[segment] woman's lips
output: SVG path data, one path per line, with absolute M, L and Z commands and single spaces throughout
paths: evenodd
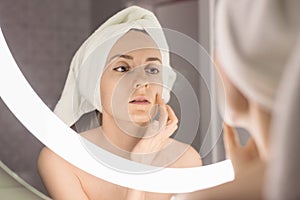
M 129 102 L 131 104 L 143 105 L 147 105 L 151 103 L 150 102 L 145 96 L 138 96 L 134 98 L 132 98 L 134 99 Z

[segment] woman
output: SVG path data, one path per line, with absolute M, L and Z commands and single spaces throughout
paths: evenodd
M 130 7 L 114 15 L 89 37 L 76 53 L 72 61 L 69 73 L 63 93 L 55 109 L 55 113 L 71 127 L 83 114 L 96 110 L 102 114 L 102 126 L 85 131 L 81 135 L 95 144 L 120 156 L 143 163 L 157 166 L 180 167 L 186 167 L 201 166 L 201 161 L 199 154 L 190 146 L 169 138 L 177 128 L 177 118 L 171 107 L 165 104 L 162 97 L 167 101 L 170 93 L 162 85 L 172 85 L 174 81 L 174 72 L 170 70 L 168 53 L 161 50 L 161 48 L 166 49 L 166 43 L 158 21 L 152 13 L 139 7 Z M 52 198 L 57 199 L 149 199 L 170 199 L 172 194 L 158 194 L 140 191 L 122 187 L 97 178 L 73 166 L 45 147 L 40 154 L 38 164 L 40 174 Z M 159 121 L 154 120 L 159 109 Z
M 282 77 L 290 60 L 299 40 L 299 11 L 300 5 L 299 1 L 270 0 L 246 0 L 240 1 L 228 0 L 219 2 L 217 13 L 216 34 L 217 47 L 216 48 L 216 67 L 219 76 L 222 81 L 224 89 L 224 95 L 220 94 L 219 98 L 225 100 L 224 119 L 224 137 L 225 147 L 227 155 L 232 161 L 235 172 L 235 181 L 206 190 L 196 192 L 178 199 L 242 199 L 257 200 L 263 198 L 264 179 L 265 169 L 269 162 L 271 156 L 270 151 L 270 142 L 272 135 L 270 129 L 274 114 L 275 105 Z M 241 127 L 247 130 L 250 134 L 250 138 L 248 142 L 245 146 L 241 145 L 234 127 Z

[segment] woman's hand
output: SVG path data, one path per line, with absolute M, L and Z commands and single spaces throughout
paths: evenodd
M 165 104 L 162 99 L 160 95 L 157 95 L 156 100 L 157 105 L 158 103 L 160 114 L 159 121 L 153 121 L 149 126 L 144 136 L 136 145 L 133 149 L 131 153 L 131 159 L 135 161 L 150 165 L 154 163 L 162 148 L 164 147 L 170 142 L 169 137 L 175 132 L 178 127 L 177 124 L 178 120 L 174 112 L 170 106 Z M 156 166 L 163 163 L 155 163 Z
M 262 198 L 262 192 L 264 172 L 265 167 L 263 162 L 260 158 L 256 144 L 253 138 L 250 137 L 246 145 L 242 146 L 239 141 L 237 133 L 234 128 L 224 124 L 224 141 L 226 153 L 227 157 L 231 159 L 235 173 L 235 180 L 231 182 L 227 183 L 211 188 L 194 192 L 193 193 L 181 194 L 176 195 L 176 200 L 194 200 L 208 199 L 212 200 L 235 199 L 251 200 L 255 199 L 258 200 Z
M 245 173 L 250 166 L 259 162 L 262 162 L 259 156 L 259 153 L 255 142 L 252 136 L 251 135 L 246 145 L 244 146 L 241 145 L 239 140 L 238 135 L 235 129 L 224 123 L 223 127 L 224 129 L 224 143 L 226 152 L 226 156 L 230 159 L 231 159 L 235 174 L 237 180 L 240 176 L 240 174 Z

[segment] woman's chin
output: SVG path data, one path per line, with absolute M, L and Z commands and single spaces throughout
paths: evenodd
M 145 116 L 133 115 L 135 116 L 131 116 L 131 121 L 135 124 L 139 125 L 140 126 L 147 126 L 149 123 L 151 119 L 150 120 L 149 116 Z

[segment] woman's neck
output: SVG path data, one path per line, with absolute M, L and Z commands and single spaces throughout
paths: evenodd
M 121 120 L 123 121 L 118 121 L 109 114 L 104 111 L 103 110 L 102 117 L 102 127 L 103 135 L 115 146 L 121 149 L 121 150 L 131 152 L 131 151 L 134 147 L 140 140 L 140 138 L 138 137 L 134 137 L 133 134 L 137 134 L 140 129 L 136 126 L 133 125 L 132 122 Z

